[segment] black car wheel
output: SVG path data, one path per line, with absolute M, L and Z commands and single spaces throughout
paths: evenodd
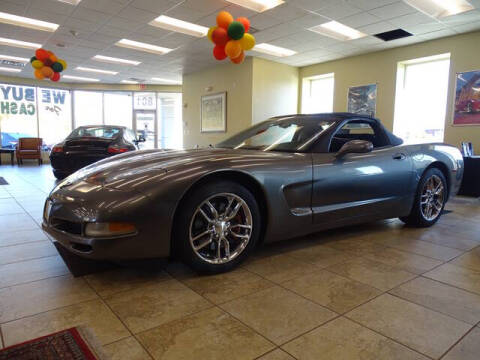
M 404 222 L 409 225 L 417 227 L 427 227 L 431 226 L 437 222 L 441 216 L 447 199 L 448 194 L 447 183 L 444 175 L 438 168 L 431 168 L 425 172 L 425 173 L 420 180 L 412 210 L 409 216 L 399 218 Z
M 195 190 L 179 210 L 179 214 L 175 229 L 174 240 L 174 246 L 178 248 L 184 261 L 197 271 L 205 273 L 219 273 L 231 270 L 247 257 L 249 253 L 254 247 L 260 235 L 261 220 L 259 208 L 255 198 L 249 190 L 243 186 L 234 182 L 225 181 L 201 185 Z

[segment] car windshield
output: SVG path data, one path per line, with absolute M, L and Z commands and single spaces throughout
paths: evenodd
M 95 127 L 81 127 L 74 130 L 67 138 L 73 139 L 71 138 L 89 137 L 102 138 L 112 139 L 116 137 L 120 133 L 121 129 L 116 127 L 101 127 L 97 126 Z
M 319 137 L 321 133 L 331 126 L 336 120 L 321 119 L 309 117 L 287 117 L 283 118 L 276 118 L 263 122 L 237 134 L 215 146 L 219 148 L 245 149 L 269 151 L 300 152 L 307 149 L 310 144 Z

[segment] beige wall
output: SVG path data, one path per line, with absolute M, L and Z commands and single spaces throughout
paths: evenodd
M 252 122 L 257 123 L 274 116 L 292 114 L 297 112 L 299 68 L 298 68 L 258 58 L 253 58 L 253 84 L 252 97 L 253 107 Z
M 458 145 L 463 141 L 469 141 L 473 143 L 475 148 L 480 152 L 480 126 L 453 127 L 452 124 L 455 89 L 455 77 L 457 72 L 473 70 L 480 70 L 480 58 L 478 49 L 480 42 L 480 32 L 474 32 L 403 47 L 388 50 L 300 68 L 299 90 L 301 94 L 302 78 L 334 72 L 335 74 L 334 111 L 347 111 L 347 91 L 350 86 L 362 85 L 374 83 L 378 83 L 377 108 L 377 117 L 381 119 L 387 128 L 393 129 L 394 108 L 397 62 L 451 52 L 450 77 L 445 128 L 445 142 Z

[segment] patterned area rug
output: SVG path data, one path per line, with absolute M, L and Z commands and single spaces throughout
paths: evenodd
M 2 177 L 0 177 L 0 185 L 8 185 L 8 182 Z
M 101 349 L 88 331 L 82 327 L 76 327 L 45 336 L 19 344 L 8 347 L 0 351 L 0 360 L 79 360 L 101 360 L 106 358 L 102 354 Z

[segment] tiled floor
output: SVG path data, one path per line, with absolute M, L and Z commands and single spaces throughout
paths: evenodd
M 170 263 L 164 270 L 150 271 L 126 268 L 76 278 L 72 277 L 47 236 L 40 229 L 43 201 L 55 182 L 48 166 L 0 167 L 0 174 L 10 183 L 0 187 L 0 348 L 75 325 L 88 324 L 113 359 L 260 359 L 267 360 L 296 359 L 424 359 L 467 360 L 480 358 L 480 203 L 479 199 L 455 198 L 446 207 L 453 212 L 444 215 L 438 224 L 429 229 L 411 229 L 394 220 L 321 233 L 307 237 L 262 247 L 238 270 L 221 275 L 199 277 L 180 263 Z

